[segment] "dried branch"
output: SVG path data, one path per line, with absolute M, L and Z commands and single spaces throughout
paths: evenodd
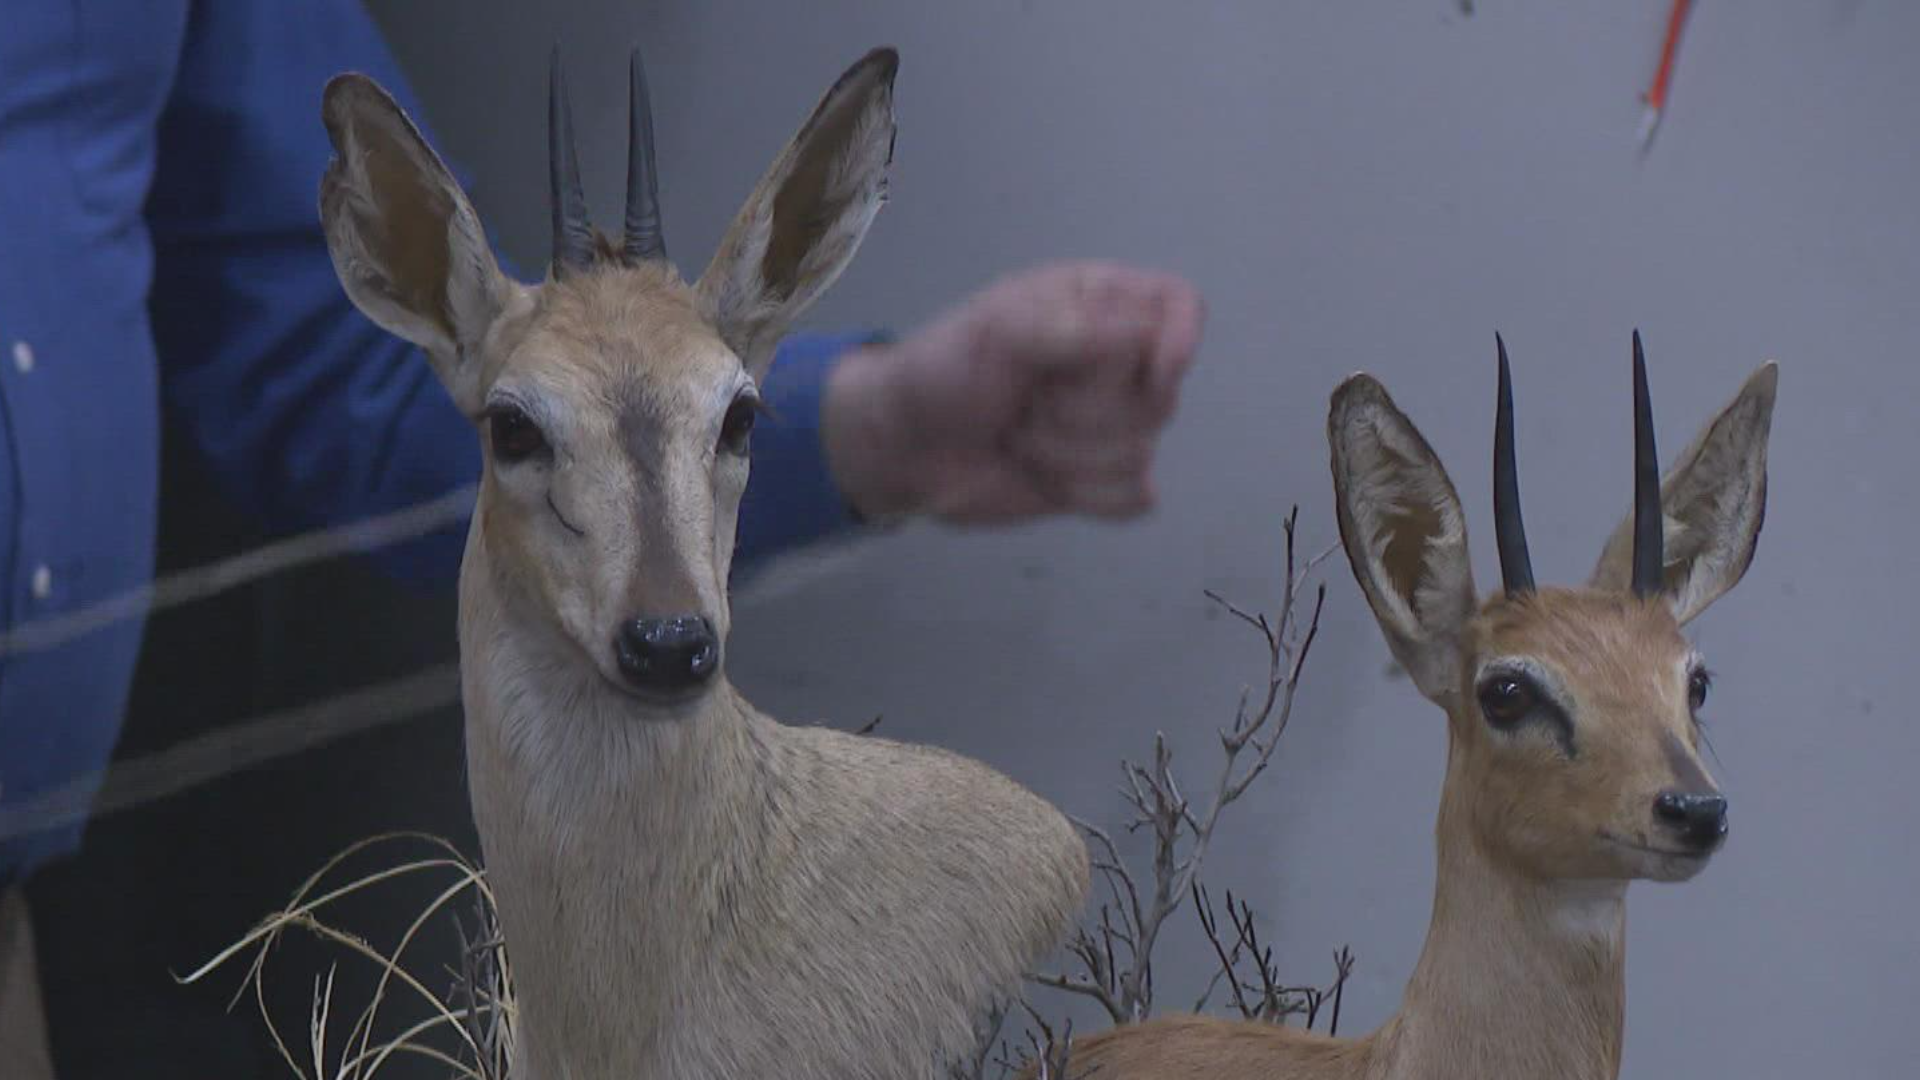
M 1007 1011 L 1004 1004 L 996 1004 L 989 1012 L 976 1036 L 976 1050 L 973 1056 L 954 1064 L 950 1071 L 951 1080 L 988 1080 L 989 1076 L 1003 1076 L 1006 1069 L 990 1074 L 988 1069 L 996 1063 L 993 1058 L 994 1045 L 1000 1042 Z
M 1079 970 L 1030 976 L 1032 982 L 1096 1000 L 1116 1023 L 1136 1022 L 1150 1016 L 1154 1004 L 1153 953 L 1162 927 L 1190 896 L 1224 810 L 1242 797 L 1268 766 L 1290 720 L 1305 664 L 1316 637 L 1325 600 L 1325 584 L 1315 584 L 1311 612 L 1303 619 L 1304 593 L 1318 566 L 1337 549 L 1332 547 L 1302 562 L 1296 546 L 1297 506 L 1284 519 L 1285 560 L 1281 607 L 1276 618 L 1249 612 L 1208 590 L 1204 595 L 1259 634 L 1269 661 L 1264 687 L 1243 690 L 1232 724 L 1218 733 L 1223 761 L 1207 799 L 1198 805 L 1185 794 L 1173 770 L 1173 753 L 1163 733 L 1156 734 L 1150 765 L 1123 761 L 1120 794 L 1132 812 L 1125 827 L 1129 833 L 1147 832 L 1154 842 L 1149 870 L 1136 877 L 1107 833 L 1087 822 L 1077 822 L 1095 848 L 1092 866 L 1107 894 L 1096 923 L 1079 927 L 1066 949 Z M 1217 980 L 1200 999 L 1205 1002 L 1217 985 Z
M 1237 976 L 1238 965 L 1245 945 L 1245 938 L 1237 936 L 1231 951 L 1221 944 L 1210 899 L 1204 886 L 1196 882 L 1194 889 L 1195 906 L 1205 935 L 1212 946 L 1220 965 L 1192 1010 L 1197 1013 L 1204 1010 L 1213 993 L 1224 977 L 1233 998 L 1233 1003 L 1243 1016 L 1251 1016 L 1253 1012 L 1245 997 L 1245 990 Z M 1232 902 L 1230 893 L 1228 903 L 1231 912 Z
M 1291 1016 L 1303 1016 L 1306 1027 L 1311 1030 L 1327 1002 L 1333 1003 L 1328 1034 L 1337 1034 L 1340 1005 L 1353 962 L 1351 950 L 1344 946 L 1335 953 L 1336 977 L 1328 987 L 1290 986 L 1281 981 L 1271 947 L 1261 943 L 1253 910 L 1244 900 L 1237 901 L 1229 892 L 1225 907 L 1235 935 L 1232 946 L 1224 944 L 1206 890 L 1197 886 L 1194 897 L 1196 911 L 1219 964 L 1208 994 L 1223 980 L 1230 989 L 1233 1004 L 1244 1019 L 1284 1025 Z M 1242 969 L 1249 963 L 1253 969 L 1251 978 Z
M 1001 1075 L 1015 1074 L 1029 1080 L 1070 1080 L 1069 1068 L 1073 1043 L 1072 1020 L 1066 1022 L 1063 1032 L 1058 1036 L 1044 1018 L 1028 1004 L 1021 1002 L 1038 1031 L 1032 1026 L 1026 1032 L 1028 1047 L 1010 1051 L 1003 1045 L 1002 1052 L 995 1062 L 1002 1071 Z M 1084 1080 L 1098 1073 L 1098 1065 L 1071 1075 L 1071 1080 Z

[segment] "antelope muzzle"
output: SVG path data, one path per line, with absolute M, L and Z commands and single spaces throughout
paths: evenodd
M 710 683 L 720 666 L 720 643 L 712 623 L 702 615 L 682 615 L 669 618 L 638 618 L 623 624 L 616 635 L 614 645 L 619 670 L 632 688 L 650 694 L 671 697 L 689 696 Z
M 1704 855 L 1718 849 L 1729 833 L 1727 799 L 1720 794 L 1665 791 L 1655 799 L 1654 818 L 1670 836 L 1681 844 L 1689 854 Z

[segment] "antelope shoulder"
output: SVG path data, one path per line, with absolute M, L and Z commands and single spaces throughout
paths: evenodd
M 732 957 L 714 966 L 703 1007 L 757 1018 L 757 1023 L 732 1030 L 728 1049 L 712 1048 L 746 1075 L 814 1075 L 807 1063 L 838 1076 L 944 1075 L 944 1062 L 972 1051 L 978 1019 L 1066 936 L 1089 891 L 1087 848 L 1064 815 L 1034 793 L 987 766 L 942 750 L 814 727 L 789 726 L 756 715 L 753 732 L 769 757 L 762 794 L 770 828 L 753 875 L 765 886 L 742 898 L 721 941 Z M 860 1047 L 859 1060 L 811 1062 L 822 1047 Z M 751 982 L 725 978 L 729 969 L 759 973 Z M 863 1008 L 848 1011 L 849 991 Z

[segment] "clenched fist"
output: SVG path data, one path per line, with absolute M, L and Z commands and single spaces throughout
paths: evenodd
M 838 483 L 860 515 L 876 521 L 924 514 L 952 524 L 998 524 L 1065 512 L 1121 519 L 1144 513 L 1155 501 L 1151 467 L 1159 436 L 1174 412 L 1181 380 L 1195 357 L 1205 306 L 1194 288 L 1177 278 L 1115 264 L 1079 262 L 1048 265 L 1001 279 L 898 343 L 864 348 L 839 362 L 827 387 L 823 420 L 828 460 Z

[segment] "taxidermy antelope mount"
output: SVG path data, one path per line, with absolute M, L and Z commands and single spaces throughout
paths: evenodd
M 557 51 L 550 86 L 553 264 L 544 284 L 530 288 L 502 274 L 467 197 L 392 98 L 365 76 L 342 74 L 326 87 L 323 116 L 336 154 L 322 185 L 322 213 L 338 275 L 357 306 L 386 329 L 423 347 L 451 398 L 477 423 L 486 465 L 461 573 L 459 625 L 471 799 L 517 989 L 515 1080 L 931 1076 L 973 1048 L 976 1021 L 1068 928 L 1088 888 L 1087 850 L 1065 817 L 994 770 L 945 752 L 819 728 L 785 726 L 759 713 L 730 686 L 722 665 L 730 614 L 726 587 L 761 380 L 786 329 L 844 270 L 885 199 L 898 54 L 878 48 L 842 74 L 755 188 L 700 279 L 685 284 L 667 259 L 661 230 L 646 83 L 634 54 L 625 239 L 616 246 L 589 226 Z
M 1777 380 L 1775 364 L 1761 366 L 1660 482 L 1642 349 L 1634 334 L 1635 494 L 1632 515 L 1612 534 L 1585 589 L 1536 588 L 1520 513 L 1508 362 L 1500 344 L 1493 506 L 1504 593 L 1480 603 L 1472 581 L 1464 516 L 1453 484 L 1429 445 L 1374 378 L 1354 375 L 1333 394 L 1328 430 L 1339 525 L 1351 566 L 1394 655 L 1424 695 L 1448 713 L 1449 755 L 1437 826 L 1436 894 L 1428 937 L 1397 1013 L 1366 1038 L 1337 1039 L 1277 1025 L 1187 1016 L 1116 1028 L 1077 1043 L 1072 1062 L 1104 1079 L 1227 1077 L 1279 1080 L 1592 1080 L 1618 1077 L 1624 1029 L 1624 898 L 1630 880 L 1685 881 L 1699 873 L 1727 835 L 1727 802 L 1701 764 L 1699 718 L 1710 678 L 1680 629 L 1739 581 L 1752 560 L 1766 505 L 1766 453 Z

